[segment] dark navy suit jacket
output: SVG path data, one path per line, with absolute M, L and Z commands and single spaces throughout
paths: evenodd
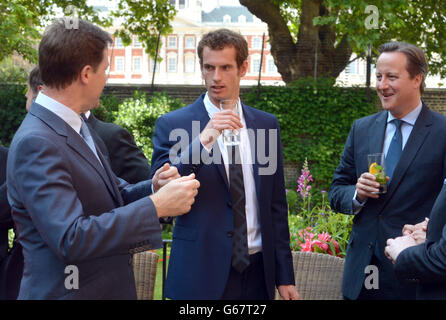
M 395 271 L 398 278 L 402 281 L 414 281 L 418 282 L 417 291 L 417 299 L 437 299 L 446 300 L 446 180 L 431 211 L 430 216 L 425 243 L 417 246 L 411 247 L 401 252 L 396 261 L 395 266 Z
M 151 192 L 151 180 L 131 185 L 115 176 L 98 149 L 103 167 L 81 136 L 59 117 L 44 107 L 34 103 L 14 137 L 9 152 L 7 171 L 8 198 L 12 208 L 12 216 L 16 226 L 19 241 L 23 248 L 24 270 L 18 299 L 137 299 L 132 264 L 132 254 L 138 250 L 160 247 L 162 243 L 158 219 L 154 205 L 148 196 Z M 79 289 L 73 289 L 66 285 L 66 278 L 74 274 L 69 264 L 78 269 Z
M 200 144 L 199 135 L 210 119 L 204 105 L 202 95 L 193 104 L 167 114 L 157 120 L 153 138 L 154 148 L 152 160 L 152 174 L 166 162 L 170 162 L 168 152 L 172 152 L 170 160 L 180 162 L 176 164 L 181 175 L 187 175 L 194 172 L 201 185 L 191 211 L 186 215 L 176 218 L 166 286 L 166 296 L 173 299 L 220 299 L 224 291 L 230 271 L 233 236 L 233 213 L 227 178 L 223 162 L 216 164 L 202 161 L 207 153 Z M 289 242 L 289 233 L 283 171 L 279 126 L 276 118 L 269 114 L 243 105 L 244 118 L 248 128 L 257 129 L 266 129 L 266 156 L 270 152 L 277 155 L 277 169 L 273 175 L 259 175 L 259 170 L 266 169 L 268 165 L 257 158 L 252 166 L 259 206 L 258 215 L 261 227 L 265 280 L 269 297 L 273 299 L 275 285 L 294 284 L 293 266 Z M 277 135 L 273 142 L 278 146 L 275 150 L 269 141 L 268 129 L 276 129 Z M 257 141 L 250 140 L 252 151 L 257 151 L 262 144 L 257 136 Z M 182 136 L 182 140 L 173 137 L 169 138 L 171 133 L 178 136 Z M 213 146 L 213 153 L 218 152 L 218 143 Z M 175 134 L 174 129 L 179 129 Z
M 378 251 L 382 253 L 385 269 L 380 271 L 379 277 L 384 277 L 383 272 L 390 272 L 385 276 L 397 282 L 392 264 L 384 255 L 384 250 L 387 239 L 401 236 L 403 225 L 408 224 L 415 224 L 421 222 L 428 215 L 441 188 L 446 174 L 446 117 L 432 111 L 423 103 L 422 109 L 406 144 L 388 187 L 388 192 L 376 200 L 369 198 L 364 208 L 354 217 L 352 230 L 347 251 L 343 277 L 343 284 L 342 288 L 344 296 L 350 299 L 356 299 L 360 292 L 366 275 L 365 270 L 366 266 L 370 264 L 372 254 L 375 250 L 375 243 L 379 244 Z M 388 111 L 383 111 L 355 121 L 349 134 L 340 163 L 335 172 L 329 195 L 331 206 L 335 211 L 347 214 L 353 214 L 352 202 L 358 177 L 364 172 L 368 171 L 367 154 L 382 152 L 384 138 L 387 120 Z

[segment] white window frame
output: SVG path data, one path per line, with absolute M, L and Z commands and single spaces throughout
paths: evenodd
M 194 73 L 195 71 L 195 56 L 193 55 L 186 55 L 185 58 L 185 73 Z M 191 69 L 188 69 L 188 65 L 190 67 Z M 188 64 L 188 61 L 193 63 L 190 63 Z
M 256 36 L 251 39 L 251 41 L 252 49 L 256 49 L 261 50 L 262 48 L 262 37 L 261 37 Z
M 178 43 L 177 36 L 168 36 L 167 39 L 167 48 L 170 49 L 177 49 Z M 174 45 L 172 41 L 171 43 L 171 39 L 175 39 L 175 43 Z
M 259 72 L 261 62 L 260 58 L 261 59 L 260 55 L 256 55 L 251 58 L 251 73 L 253 73 L 258 74 Z M 258 65 L 256 69 L 255 67 L 256 65 L 258 60 Z
M 176 55 L 169 55 L 167 58 L 167 72 L 170 73 L 177 73 L 178 63 L 178 59 Z M 172 64 L 171 63 L 171 59 L 174 59 L 175 63 L 174 64 L 175 68 L 173 69 L 171 69 Z
M 140 56 L 135 56 L 133 57 L 132 58 L 132 69 L 133 73 L 142 73 L 142 57 Z M 135 68 L 136 63 L 134 62 L 137 61 L 139 60 L 139 66 L 138 70 L 137 68 Z
M 150 59 L 150 71 L 148 72 L 153 73 L 154 65 L 155 65 L 155 61 L 152 59 Z M 159 72 L 160 68 L 160 63 L 159 61 L 156 65 L 156 68 L 155 73 L 158 72 Z
M 115 48 L 124 48 L 124 46 L 121 38 L 120 37 L 116 37 L 115 40 Z
M 124 73 L 125 71 L 125 57 L 123 56 L 116 56 L 115 59 L 115 66 L 114 71 L 120 73 Z M 122 65 L 122 69 L 117 67 L 121 65 Z
M 140 42 L 138 37 L 136 36 L 134 36 L 133 41 L 133 47 L 136 48 L 142 48 L 142 43 Z
M 271 57 L 267 59 L 267 64 L 268 62 L 267 68 L 267 72 L 273 74 L 277 73 L 278 71 L 276 64 L 275 66 L 275 62 L 273 58 L 274 57 Z M 273 68 L 270 67 L 273 66 Z
M 185 48 L 188 49 L 195 49 L 195 37 L 193 36 L 185 36 Z M 191 41 L 190 45 L 188 45 L 188 41 L 189 42 Z

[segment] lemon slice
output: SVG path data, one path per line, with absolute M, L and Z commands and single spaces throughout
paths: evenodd
M 379 165 L 375 162 L 374 162 L 370 165 L 369 169 L 369 173 L 373 174 L 374 175 L 378 174 L 378 173 L 382 172 L 383 169 L 381 165 Z

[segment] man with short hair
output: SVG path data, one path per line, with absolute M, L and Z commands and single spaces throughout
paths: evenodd
M 378 113 L 355 121 L 349 134 L 340 163 L 335 172 L 329 195 L 331 206 L 337 212 L 355 215 L 346 257 L 343 279 L 343 294 L 346 299 L 415 299 L 415 285 L 403 284 L 397 281 L 392 265 L 385 256 L 384 251 L 386 240 L 401 235 L 403 226 L 416 224 L 422 229 L 426 214 L 430 211 L 446 177 L 446 120 L 444 116 L 430 110 L 421 99 L 428 67 L 424 52 L 414 45 L 401 42 L 390 42 L 379 47 L 380 54 L 376 64 L 376 89 L 384 110 Z M 387 193 L 379 195 L 379 184 L 373 174 L 369 173 L 367 155 L 384 152 L 387 177 Z M 369 265 L 377 267 L 369 269 Z
M 198 46 L 198 53 L 201 69 L 207 92 L 199 97 L 193 104 L 167 114 L 157 120 L 153 138 L 154 150 L 152 160 L 152 173 L 168 160 L 177 167 L 180 174 L 185 175 L 195 173 L 201 185 L 200 192 L 189 214 L 176 220 L 166 285 L 166 296 L 172 299 L 273 299 L 276 285 L 283 299 L 298 299 L 299 295 L 295 288 L 292 258 L 290 248 L 281 146 L 278 121 L 273 115 L 252 108 L 241 103 L 239 96 L 241 78 L 246 74 L 248 51 L 246 40 L 239 34 L 222 28 L 204 35 Z M 222 139 L 222 130 L 240 130 L 240 143 L 234 146 L 226 146 Z M 234 99 L 242 112 L 238 115 L 232 110 L 220 110 L 220 103 L 228 99 Z M 267 164 L 259 161 L 259 153 L 273 155 L 273 159 Z M 176 135 L 180 137 L 180 142 L 171 139 Z M 275 169 L 266 173 L 269 164 Z M 178 144 L 184 148 L 177 148 Z
M 39 46 L 39 64 L 43 87 L 14 137 L 10 147 L 7 166 L 7 180 L 8 198 L 19 241 L 23 248 L 24 268 L 19 295 L 19 299 L 137 299 L 132 264 L 132 255 L 137 252 L 160 247 L 162 242 L 159 221 L 160 217 L 181 215 L 189 211 L 199 186 L 193 175 L 179 178 L 177 170 L 166 164 L 156 172 L 153 179 L 130 185 L 114 175 L 109 165 L 98 148 L 81 114 L 99 105 L 99 98 L 107 79 L 106 70 L 108 66 L 108 45 L 113 41 L 107 33 L 90 23 L 79 19 L 78 28 L 66 28 L 63 19 L 58 19 L 46 29 Z M 155 193 L 151 195 L 152 181 Z

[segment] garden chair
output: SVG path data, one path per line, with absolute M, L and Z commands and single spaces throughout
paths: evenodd
M 155 284 L 157 270 L 158 254 L 150 251 L 142 251 L 144 252 L 135 253 L 133 256 L 133 265 L 137 297 L 138 300 L 153 300 Z
M 344 266 L 344 259 L 326 254 L 298 251 L 300 252 L 292 252 L 293 258 L 293 263 L 296 286 L 302 300 L 342 300 L 343 298 L 341 290 L 343 270 Z M 276 289 L 276 299 L 281 299 L 280 296 Z

